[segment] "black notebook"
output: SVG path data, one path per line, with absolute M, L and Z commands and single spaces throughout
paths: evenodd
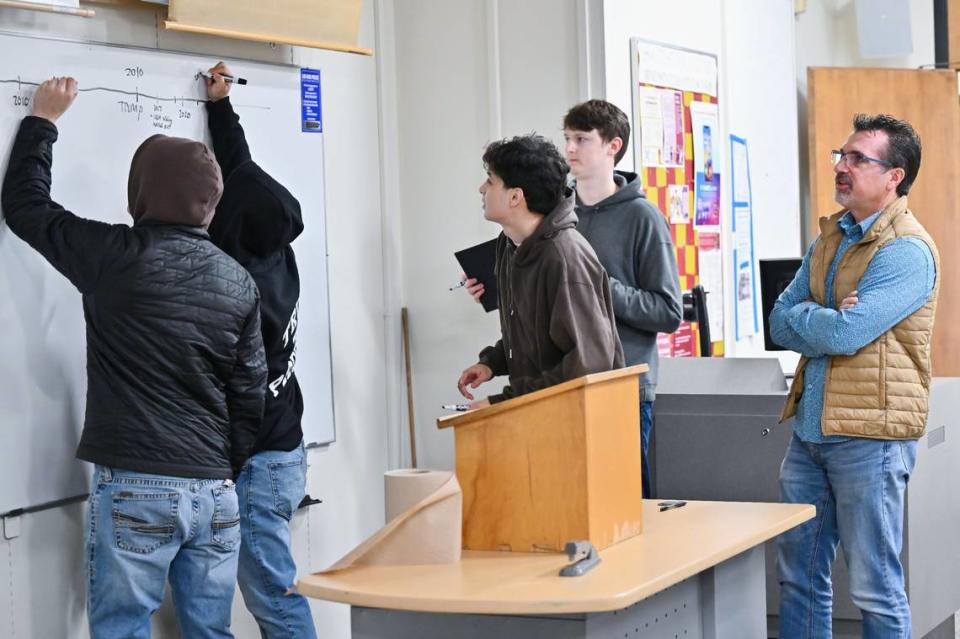
M 495 239 L 455 252 L 455 256 L 468 278 L 475 278 L 484 285 L 484 292 L 480 299 L 481 304 L 487 313 L 498 308 L 498 290 L 496 277 L 494 272 L 495 266 L 497 237 Z

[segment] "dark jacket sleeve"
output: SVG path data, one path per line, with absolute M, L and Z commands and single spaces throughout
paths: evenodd
M 258 438 L 263 419 L 267 374 L 267 369 L 261 332 L 259 302 L 248 316 L 239 340 L 233 374 L 227 385 L 226 396 L 230 422 L 231 458 L 234 473 L 238 474 L 249 455 Z
M 682 304 L 675 250 L 666 221 L 661 213 L 645 202 L 645 211 L 632 248 L 635 259 L 636 287 L 610 277 L 611 292 L 617 319 L 635 329 L 652 332 L 671 333 L 678 328 L 682 320 Z
M 491 369 L 493 376 L 505 375 L 508 371 L 506 363 L 506 356 L 503 345 L 503 339 L 496 342 L 493 346 L 489 346 L 485 348 L 480 352 L 478 362 L 487 366 Z
M 606 371 L 622 367 L 624 363 L 622 349 L 612 316 L 609 290 L 599 290 L 585 277 L 578 273 L 567 273 L 556 286 L 556 295 L 552 306 L 549 327 L 550 340 L 565 354 L 559 364 L 537 376 L 512 377 L 500 396 L 490 397 L 491 403 L 525 394 L 593 373 Z M 605 281 L 602 288 L 607 289 Z
M 251 156 L 239 118 L 233 109 L 229 96 L 215 102 L 209 101 L 205 104 L 208 115 L 208 124 L 211 134 L 213 149 L 225 181 L 232 172 L 245 162 L 251 160 Z
M 479 354 L 478 362 L 487 366 L 490 368 L 494 376 L 506 375 L 508 372 L 507 361 L 507 357 L 502 338 L 493 345 L 485 348 Z M 504 260 L 504 253 L 507 239 L 502 232 L 498 237 L 495 252 L 495 265 L 499 265 Z M 499 266 L 495 268 L 495 273 L 499 272 Z
M 120 251 L 129 227 L 104 223 L 77 217 L 52 200 L 50 196 L 53 145 L 58 137 L 56 125 L 43 118 L 28 116 L 22 121 L 13 146 L 0 197 L 5 218 L 10 230 L 36 250 L 55 268 L 72 282 L 81 292 L 86 293 L 94 288 L 109 257 Z

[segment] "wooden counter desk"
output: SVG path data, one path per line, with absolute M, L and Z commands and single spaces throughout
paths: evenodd
M 686 506 L 660 512 L 656 500 L 644 500 L 644 533 L 600 552 L 603 561 L 583 577 L 558 577 L 559 569 L 568 563 L 565 555 L 465 551 L 460 563 L 443 565 L 358 567 L 328 575 L 308 575 L 299 581 L 296 588 L 306 596 L 352 605 L 353 637 L 429 638 L 438 637 L 598 637 L 605 636 L 745 639 L 766 637 L 763 543 L 815 516 L 813 505 L 718 502 L 689 502 Z

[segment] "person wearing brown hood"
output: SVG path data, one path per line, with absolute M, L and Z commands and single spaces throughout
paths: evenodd
M 86 530 L 89 635 L 100 639 L 150 637 L 150 616 L 159 608 L 168 576 L 182 634 L 192 638 L 228 637 L 240 542 L 239 505 L 233 480 L 256 442 L 262 417 L 266 371 L 260 327 L 258 290 L 249 273 L 212 243 L 206 230 L 222 191 L 221 171 L 209 150 L 202 143 L 157 135 L 146 140 L 136 151 L 130 169 L 128 191 L 133 227 L 79 218 L 50 199 L 52 151 L 59 132 L 54 122 L 70 107 L 78 92 L 73 78 L 55 78 L 43 83 L 34 94 L 32 115 L 22 121 L 13 146 L 0 201 L 9 229 L 35 249 L 81 292 L 86 325 L 88 385 L 85 420 L 77 457 L 94 465 Z
M 479 408 L 588 374 L 624 367 L 624 356 L 615 325 L 609 279 L 588 242 L 575 230 L 574 195 L 566 185 L 568 166 L 555 146 L 540 135 L 528 135 L 492 142 L 482 156 L 488 177 L 480 186 L 485 218 L 501 225 L 503 231 L 497 241 L 496 260 L 501 339 L 480 353 L 478 363 L 464 370 L 458 381 L 458 391 L 471 401 L 470 408 Z M 500 393 L 475 401 L 470 390 L 497 375 L 509 375 L 509 383 Z
M 290 547 L 290 519 L 306 493 L 306 461 L 302 432 L 303 399 L 295 372 L 300 280 L 292 243 L 304 229 L 299 202 L 290 192 L 253 161 L 242 126 L 229 100 L 231 70 L 221 62 L 209 70 L 206 107 L 213 148 L 224 177 L 224 192 L 209 232 L 214 243 L 248 270 L 261 292 L 261 328 L 269 372 L 263 421 L 258 439 L 236 482 L 240 499 L 241 543 L 238 578 L 244 601 L 266 639 L 292 638 L 312 639 L 316 634 L 309 603 L 302 595 L 291 591 L 297 573 Z

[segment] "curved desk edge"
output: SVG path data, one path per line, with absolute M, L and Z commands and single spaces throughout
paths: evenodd
M 763 543 L 815 516 L 815 506 L 803 504 L 770 504 L 727 502 L 689 502 L 686 507 L 660 512 L 654 500 L 644 500 L 645 533 L 601 551 L 602 564 L 581 578 L 559 578 L 559 569 L 568 562 L 565 555 L 466 551 L 458 564 L 406 566 L 363 566 L 328 575 L 314 574 L 299 579 L 296 588 L 302 595 L 363 607 L 426 612 L 489 614 L 561 614 L 603 612 L 623 609 Z

